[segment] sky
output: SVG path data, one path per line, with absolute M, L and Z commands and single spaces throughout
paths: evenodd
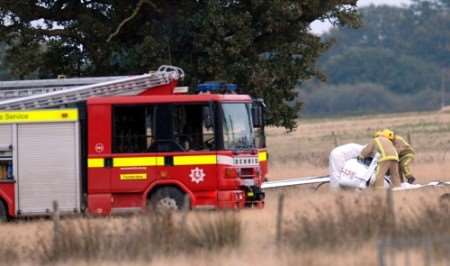
M 407 5 L 411 3 L 411 0 L 359 0 L 358 2 L 358 6 L 361 7 L 372 5 L 389 5 L 398 6 Z M 332 25 L 328 22 L 324 22 L 316 21 L 311 24 L 311 29 L 313 33 L 320 34 L 329 30 L 331 26 Z

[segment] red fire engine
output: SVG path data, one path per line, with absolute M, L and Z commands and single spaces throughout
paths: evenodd
M 248 96 L 235 93 L 235 85 L 212 82 L 200 84 L 196 94 L 187 94 L 187 87 L 177 87 L 177 81 L 185 75 L 180 68 L 163 66 L 158 71 L 144 75 L 128 77 L 79 87 L 69 88 L 0 101 L 0 187 L 0 221 L 12 217 L 39 215 L 49 215 L 53 201 L 58 201 L 61 212 L 71 213 L 84 212 L 106 215 L 116 212 L 141 210 L 147 207 L 176 209 L 186 206 L 197 208 L 241 208 L 247 206 L 264 206 L 264 194 L 260 187 L 267 172 L 267 153 L 265 146 L 263 115 L 263 103 Z

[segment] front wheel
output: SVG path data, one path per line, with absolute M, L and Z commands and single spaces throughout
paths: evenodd
M 0 223 L 8 221 L 7 220 L 7 211 L 6 207 L 2 201 L 0 199 Z
M 154 210 L 159 211 L 175 211 L 190 207 L 189 206 L 189 200 L 185 193 L 179 189 L 175 187 L 161 187 L 151 194 L 149 201 L 149 207 Z

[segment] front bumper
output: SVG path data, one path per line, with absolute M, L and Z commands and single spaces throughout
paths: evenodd
M 220 191 L 218 192 L 217 203 L 217 207 L 223 209 L 235 209 L 244 208 L 246 204 L 244 191 L 240 190 L 230 190 L 228 191 Z

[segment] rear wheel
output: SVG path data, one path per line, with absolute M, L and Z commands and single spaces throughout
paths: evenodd
M 7 210 L 5 205 L 0 199 L 0 223 L 7 221 Z
M 180 210 L 184 208 L 189 206 L 189 201 L 186 196 L 186 193 L 175 187 L 161 187 L 151 194 L 149 201 L 149 205 L 153 210 L 160 211 L 173 211 Z

